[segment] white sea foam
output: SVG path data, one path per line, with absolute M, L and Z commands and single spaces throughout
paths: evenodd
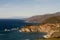
M 8 29 L 4 29 L 4 31 L 11 31 Z
M 49 37 L 49 35 L 45 35 L 42 37 L 47 38 Z
M 20 29 L 19 32 L 22 32 Z
M 27 40 L 31 40 L 29 39 L 24 39 Z

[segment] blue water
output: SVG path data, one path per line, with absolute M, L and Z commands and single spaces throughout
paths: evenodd
M 23 26 L 30 24 L 28 25 L 33 24 L 37 24 L 35 23 L 28 23 L 23 20 L 17 19 L 0 19 L 0 30 L 2 30 L 6 28 L 11 29 L 11 28 L 15 28 L 20 27 L 18 28 L 25 27 Z
M 0 30 L 2 30 L 6 28 L 8 28 L 8 29 L 20 27 L 25 25 L 28 24 L 23 21 L 25 20 L 13 19 L 0 19 Z
M 34 40 L 39 38 L 43 38 L 42 37 L 44 33 L 25 33 L 17 31 L 11 31 L 9 32 L 4 32 L 0 33 L 0 40 L 27 40 L 25 39 Z
M 43 38 L 41 37 L 45 34 L 43 33 L 26 33 L 20 32 L 17 30 L 5 32 L 4 29 L 8 28 L 7 29 L 15 28 L 19 27 L 17 28 L 21 28 L 28 24 L 32 24 L 31 23 L 27 23 L 23 20 L 15 19 L 0 19 L 0 40 L 35 40 L 37 38 Z

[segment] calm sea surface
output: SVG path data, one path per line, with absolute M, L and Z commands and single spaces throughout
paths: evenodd
M 0 34 L 0 40 L 60 40 L 60 38 L 55 38 L 49 39 L 45 39 L 42 37 L 44 33 L 26 33 L 20 32 L 17 30 L 15 31 L 5 32 L 1 31 Z
M 34 40 L 40 38 L 42 38 L 43 34 L 44 33 L 25 33 L 17 31 L 12 31 L 8 32 L 0 32 L 0 40 Z
M 46 34 L 42 33 L 26 33 L 20 32 L 17 30 L 5 32 L 4 29 L 5 29 L 18 28 L 16 27 L 21 28 L 27 24 L 31 24 L 32 23 L 27 23 L 23 21 L 25 20 L 12 19 L 0 19 L 0 40 L 60 40 L 60 38 L 56 38 L 48 39 L 43 39 L 43 37 L 42 36 Z

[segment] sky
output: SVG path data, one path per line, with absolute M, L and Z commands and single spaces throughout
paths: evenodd
M 60 12 L 60 0 L 0 0 L 0 18 L 4 18 L 15 17 L 30 17 L 36 15 L 40 15 L 48 13 Z

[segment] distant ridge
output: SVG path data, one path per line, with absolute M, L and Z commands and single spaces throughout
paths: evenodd
M 56 16 L 60 16 L 60 12 L 56 12 L 56 13 L 49 14 L 41 15 L 33 16 L 29 18 L 26 19 L 26 21 L 31 22 L 40 22 L 41 23 L 45 20 L 50 17 Z

